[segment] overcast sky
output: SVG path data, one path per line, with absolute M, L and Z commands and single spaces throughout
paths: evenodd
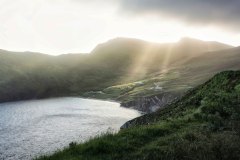
M 98 44 L 116 37 L 126 37 L 137 38 L 155 42 L 173 42 L 178 40 L 182 37 L 187 36 L 204 40 L 212 40 L 230 44 L 236 46 L 240 45 L 240 1 L 238 0 L 10 0 L 0 0 L 0 48 L 15 51 L 33 51 L 51 54 L 76 53 L 84 53 L 89 52 Z

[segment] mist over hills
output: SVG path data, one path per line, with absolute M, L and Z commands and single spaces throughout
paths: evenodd
M 194 39 L 184 38 L 176 43 L 157 44 L 135 39 L 118 38 L 99 45 L 89 54 L 69 54 L 57 56 L 53 56 L 37 53 L 25 52 L 19 53 L 0 50 L 0 102 L 61 96 L 79 96 L 116 99 L 121 101 L 128 102 L 140 97 L 154 95 L 163 93 L 172 93 L 172 87 L 179 88 L 174 91 L 177 95 L 182 93 L 190 87 L 193 87 L 207 79 L 217 72 L 230 69 L 240 69 L 240 48 L 234 48 L 234 47 L 216 42 L 206 42 Z M 114 86 L 125 85 L 128 87 L 140 81 L 145 81 L 142 85 L 133 87 L 128 90 L 125 88 L 114 88 Z M 161 82 L 165 82 L 160 85 L 165 90 L 149 90 L 150 87 Z M 152 80 L 154 78 L 158 80 Z

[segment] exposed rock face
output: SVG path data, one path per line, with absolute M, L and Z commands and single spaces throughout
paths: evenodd
M 183 94 L 182 94 L 163 93 L 162 94 L 146 97 L 139 98 L 135 101 L 133 101 L 126 103 L 124 103 L 120 104 L 124 107 L 132 108 L 137 110 L 141 111 L 146 114 L 140 117 L 140 118 L 143 119 L 144 121 L 147 120 L 147 115 L 149 115 L 149 113 L 153 113 L 167 105 L 169 105 L 178 100 Z M 124 129 L 133 127 L 137 125 L 139 120 L 139 118 L 139 117 L 128 121 L 121 126 L 120 129 Z M 141 117 L 145 117 L 143 118 L 141 118 Z
M 150 113 L 154 112 L 160 108 L 171 102 L 178 97 L 179 97 L 179 95 L 170 93 L 162 93 L 162 94 L 146 97 L 140 97 L 133 101 L 132 101 L 125 103 L 121 103 L 121 106 L 129 108 L 132 108 L 141 111 L 145 113 Z

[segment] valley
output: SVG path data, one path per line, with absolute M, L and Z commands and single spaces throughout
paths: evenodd
M 102 133 L 95 134 L 96 138 L 87 138 L 84 143 L 72 142 L 66 149 L 66 143 L 55 153 L 51 150 L 52 156 L 45 152 L 45 156 L 39 156 L 38 160 L 103 159 L 178 159 L 183 159 L 187 154 L 191 158 L 208 160 L 221 159 L 238 159 L 240 155 L 238 151 L 239 146 L 239 106 L 239 88 L 240 52 L 240 48 L 230 46 L 216 42 L 206 42 L 194 39 L 185 38 L 176 43 L 168 44 L 156 44 L 134 39 L 124 39 L 120 38 L 98 45 L 90 54 L 69 54 L 57 56 L 51 56 L 39 53 L 33 53 L 29 52 L 19 53 L 0 50 L 0 57 L 0 100 L 1 104 L 9 104 L 2 102 L 7 102 L 27 100 L 42 99 L 57 97 L 78 97 L 97 99 L 119 102 L 122 107 L 138 110 L 145 115 L 141 116 L 139 112 L 135 112 L 132 118 L 139 117 L 122 124 L 120 132 L 106 132 L 104 128 Z M 62 124 L 68 118 L 73 119 L 68 115 L 61 114 L 55 118 L 63 118 Z M 70 109 L 77 106 L 70 103 L 63 107 Z M 86 110 L 99 110 L 90 104 Z M 129 113 L 123 110 L 122 116 L 126 119 Z M 75 117 L 80 124 L 82 115 Z M 116 121 L 118 116 L 116 114 L 111 121 Z M 43 115 L 49 112 L 46 106 Z M 75 139 L 79 132 L 74 132 Z M 61 141 L 57 141 L 60 147 Z M 39 155 L 40 151 L 34 154 Z M 79 107 L 83 107 L 80 102 Z M 44 128 L 49 126 L 44 124 Z M 48 142 L 56 140 L 54 138 Z M 83 132 L 79 135 L 84 136 Z M 20 155 L 11 155 L 15 157 Z M 28 158 L 32 157 L 24 155 Z

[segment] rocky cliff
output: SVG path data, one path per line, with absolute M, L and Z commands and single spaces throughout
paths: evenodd
M 123 107 L 132 108 L 141 111 L 145 113 L 149 113 L 154 112 L 159 109 L 175 100 L 177 97 L 181 96 L 180 94 L 166 93 L 161 93 L 161 94 L 145 97 L 139 97 L 132 101 L 126 102 L 121 103 L 122 108 Z

